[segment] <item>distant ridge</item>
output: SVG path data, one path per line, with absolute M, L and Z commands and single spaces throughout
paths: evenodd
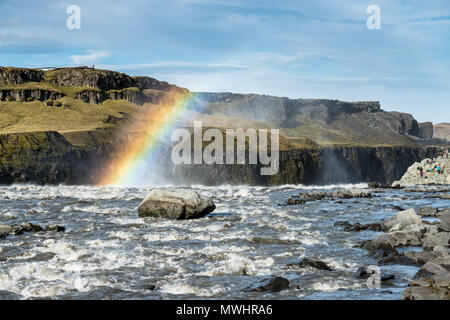
M 450 142 L 450 123 L 446 122 L 442 123 L 436 124 L 434 126 L 434 131 L 433 138 L 448 140 L 446 141 Z

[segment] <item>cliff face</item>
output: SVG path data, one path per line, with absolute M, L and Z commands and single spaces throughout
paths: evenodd
M 425 122 L 423 123 L 419 123 L 419 137 L 423 139 L 432 139 L 434 134 L 433 122 Z
M 170 158 L 170 150 L 166 149 L 160 164 L 162 170 L 161 179 L 174 183 L 195 183 L 211 185 L 224 184 L 274 185 L 289 184 L 322 184 L 368 182 L 375 181 L 390 183 L 399 179 L 411 164 L 424 158 L 430 158 L 438 155 L 442 149 L 437 147 L 321 147 L 299 149 L 280 152 L 280 168 L 278 174 L 271 176 L 260 176 L 260 165 L 172 165 Z M 0 135 L 0 183 L 12 183 L 29 182 L 41 184 L 95 184 L 101 176 L 104 165 L 120 149 L 108 139 L 113 133 L 106 131 L 99 132 L 72 133 L 64 136 L 56 132 L 43 132 L 8 134 Z M 68 141 L 80 134 L 88 143 L 80 148 Z
M 450 123 L 439 123 L 441 124 L 436 124 L 434 127 L 434 131 L 433 138 L 441 139 L 446 140 L 449 142 L 450 142 Z
M 40 70 L 29 69 L 23 68 L 8 68 L 0 67 L 0 86 L 17 85 L 27 82 L 38 82 L 43 81 L 44 72 Z
M 309 119 L 323 125 L 331 123 L 335 117 L 342 113 L 376 112 L 380 111 L 380 105 L 378 101 L 348 102 L 335 100 L 317 99 L 292 99 L 286 98 L 252 94 L 216 93 L 198 93 L 198 100 L 207 102 L 214 105 L 213 110 L 228 115 L 237 115 L 257 120 L 266 121 L 282 127 L 294 127 L 300 122 L 296 119 L 298 114 L 304 115 Z
M 295 99 L 249 94 L 217 93 L 195 93 L 191 99 L 195 109 L 190 120 L 202 120 L 216 128 L 276 128 L 280 130 L 280 169 L 278 174 L 271 176 L 260 175 L 261 165 L 172 165 L 168 147 L 162 151 L 162 161 L 158 164 L 162 177 L 175 183 L 236 184 L 278 185 L 283 184 L 322 184 L 377 181 L 385 183 L 397 180 L 411 164 L 426 157 L 435 157 L 441 148 L 426 146 L 430 132 L 430 124 L 420 124 L 409 114 L 383 111 L 378 101 L 347 102 L 323 99 Z M 0 183 L 28 182 L 41 183 L 96 184 L 110 160 L 125 151 L 122 146 L 129 144 L 128 132 L 122 132 L 123 127 L 145 129 L 152 125 L 146 118 L 150 111 L 161 112 L 159 104 L 173 91 L 191 96 L 187 90 L 149 77 L 132 77 L 118 72 L 80 68 L 65 68 L 47 71 L 15 68 L 0 68 Z
M 55 184 L 63 183 L 70 184 L 95 184 L 103 166 L 107 159 L 113 147 L 107 143 L 97 143 L 101 138 L 101 132 L 84 132 L 83 135 L 87 136 L 91 135 L 91 145 L 80 147 L 72 144 L 61 134 L 52 131 L 48 132 L 14 133 L 0 135 L 0 184 L 20 183 Z M 111 133 L 105 132 L 104 134 L 111 135 Z
M 299 184 L 316 184 L 320 185 L 346 183 L 370 182 L 375 181 L 383 183 L 391 183 L 400 178 L 412 163 L 421 159 L 438 155 L 443 148 L 437 147 L 329 147 L 314 149 L 309 148 L 280 152 L 280 171 L 274 176 L 260 176 L 261 165 L 185 165 L 171 166 L 165 173 L 169 181 L 215 185 L 226 183 L 233 184 L 266 185 Z
M 15 101 L 24 102 L 36 100 L 40 101 L 60 99 L 67 96 L 91 104 L 100 104 L 106 100 L 125 100 L 138 105 L 146 103 L 159 103 L 168 91 L 187 92 L 187 90 L 149 77 L 132 77 L 118 72 L 85 68 L 62 68 L 48 71 L 20 68 L 8 68 L 0 67 L 0 101 Z
M 419 125 L 412 115 L 398 112 L 387 112 L 382 110 L 378 101 L 345 102 L 336 100 L 318 99 L 292 99 L 251 94 L 215 93 L 198 93 L 197 99 L 200 103 L 208 105 L 207 110 L 218 116 L 224 115 L 229 116 L 237 116 L 269 123 L 278 128 L 282 128 L 287 135 L 314 139 L 319 142 L 342 143 L 412 145 L 416 143 L 413 139 L 419 139 Z
M 0 101 L 9 101 L 7 102 L 18 101 L 27 102 L 36 100 L 41 101 L 52 100 L 56 100 L 60 99 L 65 96 L 63 93 L 55 91 L 42 89 L 0 89 Z

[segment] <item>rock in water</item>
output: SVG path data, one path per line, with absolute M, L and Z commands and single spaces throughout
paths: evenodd
M 317 260 L 312 260 L 308 258 L 305 258 L 297 264 L 290 264 L 286 265 L 285 269 L 298 269 L 310 267 L 315 269 L 329 271 L 334 271 L 327 264 L 321 261 Z
M 405 289 L 402 294 L 404 300 L 441 300 L 446 298 L 444 296 L 438 288 L 432 287 L 410 287 L 406 289 Z
M 152 190 L 148 196 L 141 203 L 138 208 L 138 213 L 140 217 L 160 217 L 170 219 L 177 219 L 177 220 L 198 218 L 206 215 L 212 212 L 216 207 L 211 199 L 200 195 L 196 192 L 192 190 L 163 188 L 158 188 Z
M 15 234 L 16 235 L 20 235 L 27 232 L 37 232 L 44 231 L 44 229 L 39 225 L 34 224 L 26 222 L 20 225 L 12 225 L 11 228 L 11 233 Z
M 11 231 L 11 228 L 8 226 L 4 225 L 0 225 L 0 238 L 6 237 Z
M 340 190 L 333 193 L 332 196 L 334 197 L 346 199 L 355 198 L 372 198 L 372 193 L 366 190 L 358 189 L 348 189 L 346 190 Z
M 49 225 L 43 230 L 48 231 L 65 232 L 65 227 L 64 227 L 57 225 L 51 224 L 53 225 Z
M 420 209 L 418 214 L 421 216 L 432 217 L 437 216 L 438 214 L 438 209 L 433 207 L 425 207 Z
M 413 279 L 430 278 L 435 275 L 443 274 L 446 273 L 446 269 L 441 266 L 436 264 L 432 262 L 426 262 L 421 268 L 414 276 Z
M 282 277 L 270 277 L 272 278 L 268 278 L 264 279 L 257 283 L 245 289 L 244 291 L 249 292 L 267 292 L 265 291 L 274 292 L 279 292 L 281 291 L 289 288 L 289 281 L 286 279 Z
M 367 269 L 369 268 L 363 267 L 359 267 L 355 274 L 355 278 L 360 279 L 367 279 L 371 276 L 375 274 L 374 271 Z M 379 275 L 379 277 L 380 281 L 384 282 L 390 280 L 395 279 L 395 274 L 383 273 Z
M 412 229 L 416 228 L 420 228 L 422 226 L 422 222 L 420 218 L 416 213 L 414 209 L 410 208 L 412 209 L 405 210 L 398 213 L 385 222 L 384 223 L 389 232 L 396 231 L 413 231 Z

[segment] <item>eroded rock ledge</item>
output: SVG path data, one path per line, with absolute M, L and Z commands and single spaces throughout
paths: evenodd
M 138 105 L 146 103 L 159 103 L 170 92 L 188 93 L 188 90 L 148 77 L 132 77 L 119 72 L 93 69 L 85 67 L 81 68 L 62 68 L 46 71 L 35 69 L 0 67 L 0 101 L 16 101 L 20 102 L 56 100 L 66 96 L 92 104 L 99 104 L 108 99 L 115 100 L 122 99 Z

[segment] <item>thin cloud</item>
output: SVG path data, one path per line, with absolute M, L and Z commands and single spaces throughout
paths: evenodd
M 87 64 L 96 62 L 101 59 L 110 57 L 110 52 L 103 50 L 87 50 L 85 55 L 74 55 L 70 56 L 70 58 L 73 62 L 75 64 Z
M 243 69 L 247 67 L 241 64 L 235 63 L 206 63 L 202 62 L 182 61 L 159 61 L 157 62 L 146 63 L 140 64 L 116 65 L 101 65 L 101 67 L 110 68 L 115 70 L 116 69 L 137 70 L 145 68 L 162 68 L 183 67 L 194 68 L 199 67 L 222 68 Z

